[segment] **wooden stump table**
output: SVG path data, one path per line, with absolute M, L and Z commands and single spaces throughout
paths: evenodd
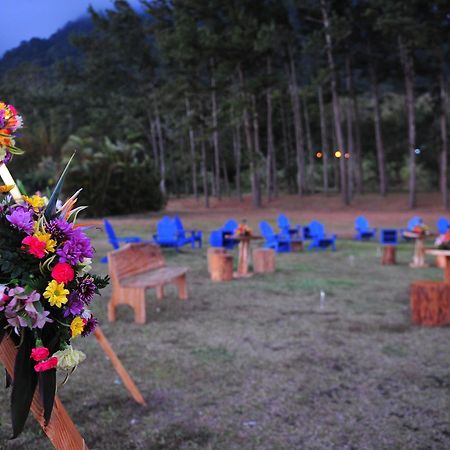
M 450 324 L 450 250 L 427 249 L 425 253 L 435 256 L 439 256 L 445 259 L 445 263 L 443 281 L 436 281 L 426 280 L 416 281 L 411 284 L 411 311 L 412 319 L 415 323 L 420 325 L 435 326 L 446 325 Z
M 404 231 L 403 234 L 406 237 L 415 241 L 414 251 L 413 258 L 412 262 L 410 263 L 410 267 L 415 268 L 424 268 L 430 266 L 425 263 L 425 240 L 427 237 L 431 237 L 431 235 L 426 235 L 413 232 L 409 231 Z
M 219 252 L 211 254 L 210 259 L 210 270 L 211 280 L 217 282 L 231 281 L 233 278 L 233 255 L 225 252 Z
M 273 249 L 263 248 L 258 248 L 253 250 L 253 268 L 255 273 L 273 273 L 275 270 L 275 252 Z
M 208 273 L 211 273 L 212 261 L 215 255 L 222 254 L 227 254 L 227 252 L 225 248 L 221 247 L 209 247 L 207 251 L 207 259 Z
M 396 246 L 392 245 L 384 245 L 383 248 L 382 261 L 382 265 L 395 265 L 396 263 Z

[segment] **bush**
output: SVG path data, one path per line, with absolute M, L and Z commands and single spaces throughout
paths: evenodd
M 62 149 L 67 161 L 75 148 L 77 152 L 66 178 L 64 191 L 66 195 L 72 195 L 78 188 L 83 187 L 82 200 L 81 204 L 89 204 L 88 216 L 96 216 L 115 215 L 160 210 L 165 206 L 165 200 L 159 188 L 159 181 L 151 161 L 140 144 L 130 144 L 122 142 L 113 143 L 108 138 L 98 141 L 91 138 L 82 138 L 72 135 Z

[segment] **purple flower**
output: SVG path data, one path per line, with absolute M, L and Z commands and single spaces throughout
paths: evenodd
M 46 231 L 51 234 L 53 239 L 57 240 L 58 242 L 62 242 L 70 238 L 74 231 L 73 226 L 64 219 L 59 218 L 50 221 L 46 226 Z
M 82 336 L 85 337 L 92 333 L 94 331 L 98 324 L 98 320 L 94 317 L 92 316 L 86 321 L 82 334 Z
M 73 291 L 69 294 L 67 304 L 65 305 L 64 316 L 65 317 L 72 315 L 76 316 L 81 314 L 85 305 L 84 304 L 82 300 L 78 297 L 77 292 Z
M 60 258 L 60 262 L 66 262 L 72 265 L 75 265 L 82 262 L 84 258 L 89 258 L 93 257 L 93 250 L 88 237 L 79 229 L 73 229 L 72 233 L 68 240 L 64 243 L 63 247 L 58 249 L 57 253 Z
M 33 324 L 33 328 L 37 328 L 42 329 L 45 325 L 48 321 L 48 323 L 52 323 L 54 321 L 48 317 L 47 317 L 50 313 L 50 311 L 44 311 L 41 313 L 37 313 L 36 317 L 34 319 Z
M 78 285 L 75 291 L 77 294 L 79 299 L 83 301 L 87 305 L 89 305 L 93 298 L 97 288 L 93 281 L 93 278 L 88 276 L 82 279 L 78 278 Z
M 33 231 L 33 227 L 34 223 L 33 218 L 33 212 L 30 210 L 22 206 L 20 206 L 13 209 L 9 215 L 6 215 L 6 218 L 12 225 L 30 235 Z
M 5 156 L 4 156 L 2 161 L 1 162 L 5 164 L 9 163 L 12 158 L 12 155 L 10 151 L 8 150 L 5 151 Z M 0 127 L 1 129 L 1 125 Z

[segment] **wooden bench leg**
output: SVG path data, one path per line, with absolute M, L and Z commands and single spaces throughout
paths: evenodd
M 116 306 L 117 302 L 118 294 L 115 290 L 113 290 L 112 295 L 108 304 L 108 319 L 111 323 L 112 322 L 116 320 Z
M 142 324 L 146 324 L 146 314 L 145 293 L 145 289 L 141 288 L 128 288 L 127 291 L 128 298 L 127 303 L 134 309 L 135 323 Z
M 187 287 L 186 279 L 186 275 L 181 275 L 183 276 L 178 277 L 176 281 L 175 282 L 177 286 L 179 295 L 179 298 L 185 300 L 188 298 Z
M 164 297 L 164 285 L 159 285 L 154 289 L 156 289 L 156 293 L 157 299 L 162 300 Z

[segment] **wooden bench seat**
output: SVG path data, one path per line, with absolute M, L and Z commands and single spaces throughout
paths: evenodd
M 164 295 L 164 285 L 169 284 L 176 284 L 180 299 L 187 299 L 186 274 L 188 269 L 184 267 L 167 267 L 159 246 L 148 243 L 131 243 L 121 249 L 108 253 L 108 260 L 113 292 L 108 305 L 108 318 L 111 322 L 116 320 L 116 308 L 118 304 L 129 304 L 134 310 L 135 322 L 143 324 L 146 320 L 145 293 L 146 288 L 156 288 L 157 299 L 162 299 Z

